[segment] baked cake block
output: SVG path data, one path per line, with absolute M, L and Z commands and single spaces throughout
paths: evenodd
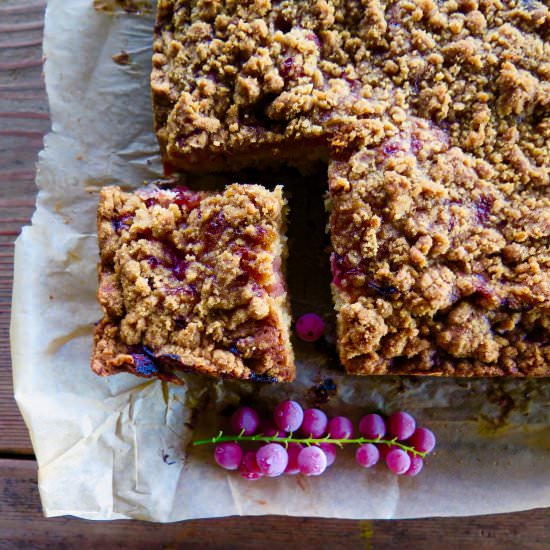
M 348 372 L 360 374 L 550 375 L 549 257 L 550 227 L 550 19 L 548 6 L 534 0 L 451 0 L 343 1 L 336 0 L 223 2 L 160 0 L 153 58 L 152 88 L 156 130 L 165 162 L 181 169 L 214 170 L 285 161 L 303 165 L 319 158 L 329 162 L 332 256 L 341 359 Z
M 125 371 L 144 377 L 157 377 L 178 383 L 177 371 L 206 374 L 210 376 L 268 381 L 292 381 L 295 371 L 289 339 L 289 317 L 282 265 L 286 252 L 284 232 L 286 204 L 280 186 L 271 192 L 260 186 L 232 184 L 219 194 L 191 191 L 185 188 L 163 190 L 154 188 L 128 193 L 117 187 L 107 187 L 101 190 L 98 212 L 98 236 L 100 252 L 98 298 L 105 314 L 96 328 L 91 369 L 103 376 Z
M 245 2 L 212 2 L 180 0 L 159 0 L 151 80 L 156 132 L 163 156 L 169 164 L 184 170 L 215 170 L 286 161 L 303 166 L 328 155 L 328 134 L 331 126 L 355 120 L 358 114 L 376 112 L 379 108 L 367 74 L 369 67 L 360 64 L 359 45 L 369 40 L 370 10 L 356 4 L 320 0 L 272 2 L 261 0 Z M 372 102 L 360 98 L 364 83 L 366 96 L 373 96 Z M 359 73 L 365 77 L 363 84 Z
M 377 146 L 356 152 L 346 162 L 336 161 L 330 165 L 330 177 L 333 293 L 338 313 L 338 335 L 341 360 L 350 374 L 432 374 L 466 376 L 550 376 L 550 195 L 547 188 L 499 186 L 488 178 L 493 170 L 490 164 L 450 145 L 447 134 L 423 119 L 410 119 L 400 132 Z
M 393 106 L 383 110 L 384 129 L 359 147 L 333 156 L 330 167 L 331 236 L 334 250 L 332 262 L 341 359 L 349 373 L 361 374 L 434 374 L 468 376 L 550 376 L 550 27 L 549 10 L 539 2 L 444 2 L 418 1 L 387 3 L 373 67 Z

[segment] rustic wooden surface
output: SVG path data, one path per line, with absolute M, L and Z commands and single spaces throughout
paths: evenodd
M 416 548 L 537 549 L 550 548 L 550 509 L 483 517 L 389 521 L 354 521 L 275 517 L 233 518 L 184 522 L 162 526 L 131 521 L 93 522 L 70 518 L 46 519 L 42 516 L 36 480 L 36 466 L 27 432 L 13 399 L 9 347 L 9 329 L 14 241 L 22 226 L 29 222 L 35 199 L 34 174 L 37 155 L 42 145 L 42 138 L 49 128 L 48 106 L 41 73 L 41 43 L 45 3 L 31 0 L 0 0 L 0 548 L 98 548 L 219 548 L 376 548 L 411 547 Z

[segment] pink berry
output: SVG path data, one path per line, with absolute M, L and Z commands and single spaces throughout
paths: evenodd
M 255 473 L 262 474 L 258 466 L 256 458 L 256 452 L 252 451 L 248 451 L 244 454 L 242 463 L 246 468 Z
M 315 446 L 311 446 L 302 449 L 298 456 L 298 464 L 301 473 L 307 476 L 316 476 L 322 474 L 325 470 L 327 466 L 327 458 L 322 449 Z
M 319 443 L 318 446 L 322 449 L 326 456 L 327 460 L 327 467 L 331 466 L 335 462 L 337 450 L 337 445 L 330 443 Z
M 263 435 L 267 437 L 275 437 L 278 433 L 278 437 L 286 437 L 287 433 L 279 428 L 277 426 L 274 421 L 268 418 L 263 418 L 260 422 L 259 428 L 258 432 Z
M 416 423 L 413 417 L 409 414 L 405 412 L 396 412 L 388 417 L 388 430 L 391 435 L 398 438 L 400 440 L 405 440 L 412 436 L 416 427 Z
M 300 469 L 298 463 L 298 456 L 303 447 L 301 444 L 294 442 L 290 442 L 287 447 L 288 463 L 284 473 L 294 475 L 300 473 Z
M 307 437 L 318 438 L 323 437 L 326 433 L 328 425 L 328 419 L 325 413 L 319 409 L 312 408 L 304 410 L 304 415 L 301 427 L 300 429 L 301 433 Z
M 319 339 L 323 335 L 325 327 L 324 321 L 317 315 L 313 313 L 307 313 L 298 318 L 296 322 L 296 330 L 299 337 L 306 342 L 313 342 Z
M 414 447 L 418 451 L 427 453 L 431 452 L 434 448 L 436 443 L 436 438 L 432 431 L 426 428 L 418 427 L 408 441 L 407 443 Z
M 336 439 L 348 439 L 352 437 L 353 433 L 353 425 L 350 419 L 342 416 L 338 416 L 331 419 L 329 423 L 329 433 L 331 438 Z
M 300 427 L 304 417 L 304 413 L 302 407 L 296 401 L 286 400 L 277 405 L 274 411 L 274 420 L 278 428 L 287 432 L 296 432 Z
M 258 466 L 256 459 L 256 453 L 252 451 L 247 451 L 244 455 L 242 462 L 239 468 L 240 473 L 243 478 L 250 480 L 256 480 L 264 476 Z
M 232 416 L 231 421 L 232 428 L 235 434 L 240 434 L 242 431 L 245 436 L 253 435 L 257 430 L 259 423 L 259 418 L 257 412 L 253 409 L 249 407 L 241 407 L 235 411 Z
M 401 475 L 407 472 L 411 465 L 411 460 L 408 454 L 404 450 L 397 448 L 393 448 L 386 456 L 386 465 L 390 471 L 397 475 Z
M 393 448 L 393 447 L 386 444 L 377 444 L 376 446 L 379 452 L 380 456 L 381 459 L 385 460 L 387 455 Z
M 410 465 L 409 469 L 405 473 L 405 475 L 410 476 L 416 476 L 422 470 L 423 466 L 423 460 L 420 456 L 416 455 L 410 456 L 409 454 L 410 460 Z
M 288 464 L 288 454 L 284 447 L 277 443 L 269 443 L 259 448 L 256 454 L 256 461 L 261 472 L 268 477 L 275 477 L 281 475 L 285 470 Z
M 378 462 L 380 457 L 380 453 L 377 447 L 374 444 L 369 443 L 358 446 L 356 453 L 356 462 L 361 466 L 365 468 L 369 468 L 373 466 Z
M 383 417 L 377 414 L 367 414 L 360 419 L 359 426 L 359 431 L 364 438 L 371 439 L 383 438 L 386 433 L 386 424 Z
M 214 453 L 214 458 L 218 465 L 227 470 L 236 470 L 240 466 L 243 456 L 242 448 L 236 442 L 223 442 L 216 445 Z

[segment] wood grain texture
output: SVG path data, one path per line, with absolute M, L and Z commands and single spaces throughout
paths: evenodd
M 503 515 L 472 518 L 389 521 L 355 521 L 276 517 L 238 518 L 192 521 L 160 526 L 132 521 L 92 522 L 69 517 L 46 519 L 42 516 L 36 480 L 35 460 L 22 460 L 23 456 L 32 454 L 27 432 L 12 397 L 11 368 L 8 337 L 13 266 L 13 242 L 32 214 L 35 200 L 35 165 L 44 135 L 50 127 L 47 102 L 41 71 L 41 42 L 43 26 L 44 3 L 30 0 L 0 0 L 0 456 L 21 457 L 16 460 L 0 459 L 0 548 L 81 548 L 204 548 L 211 549 L 298 548 L 303 549 L 376 548 L 513 549 L 550 549 L 550 532 L 546 527 L 550 521 L 550 509 Z
M 233 517 L 219 519 L 190 521 L 160 526 L 136 521 L 95 522 L 69 518 L 43 518 L 40 509 L 34 461 L 0 460 L 0 548 L 44 548 L 47 540 L 47 548 L 121 548 L 143 549 L 156 548 L 251 549 L 260 548 L 309 549 L 374 548 L 406 548 L 463 549 L 534 550 L 549 548 L 550 537 L 546 527 L 550 516 L 549 511 L 537 510 L 523 513 L 466 518 L 432 519 L 391 521 L 322 520 L 310 518 L 286 518 L 271 516 L 249 518 Z
M 41 45 L 45 2 L 8 0 L 0 2 L 0 450 L 5 453 L 31 454 L 32 450 L 27 432 L 13 398 L 9 344 L 9 329 L 13 266 L 13 244 L 23 225 L 28 224 L 34 208 L 35 198 L 35 166 L 44 135 L 50 127 L 47 99 L 42 76 L 42 52 Z

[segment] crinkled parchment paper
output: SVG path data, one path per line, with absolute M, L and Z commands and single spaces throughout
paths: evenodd
M 296 384 L 275 386 L 205 380 L 190 376 L 181 388 L 124 374 L 108 378 L 96 377 L 89 368 L 93 326 L 102 314 L 95 300 L 97 248 L 95 232 L 96 194 L 102 185 L 117 183 L 131 189 L 159 176 L 160 168 L 152 124 L 148 82 L 153 15 L 108 15 L 94 11 L 91 0 L 53 0 L 48 3 L 44 43 L 45 72 L 53 125 L 40 158 L 37 182 L 40 190 L 32 226 L 26 227 L 17 242 L 12 329 L 15 396 L 30 431 L 39 466 L 39 488 L 46 516 L 69 514 L 91 519 L 136 518 L 160 522 L 237 514 L 280 514 L 352 518 L 387 518 L 464 515 L 513 511 L 550 505 L 550 380 L 486 380 L 346 377 L 334 369 L 335 361 L 320 348 L 298 343 L 299 375 Z M 248 482 L 213 465 L 212 447 L 189 447 L 190 438 L 215 434 L 220 412 L 241 400 L 269 408 L 283 396 L 292 396 L 309 405 L 327 393 L 317 386 L 330 376 L 337 390 L 324 406 L 327 411 L 359 416 L 361 411 L 406 409 L 437 433 L 440 446 L 417 478 L 399 478 L 380 466 L 368 471 L 354 465 L 353 450 L 340 451 L 335 465 L 317 479 L 294 476 Z M 327 288 L 316 294 L 315 279 L 326 259 L 304 241 L 322 229 L 322 222 L 310 222 L 308 209 L 322 211 L 320 190 L 312 201 L 303 194 L 307 181 L 293 191 L 291 226 L 291 280 L 295 313 L 313 309 L 328 316 Z M 111 59 L 124 49 L 131 63 L 122 66 Z M 316 295 L 324 296 L 325 304 L 316 303 Z

